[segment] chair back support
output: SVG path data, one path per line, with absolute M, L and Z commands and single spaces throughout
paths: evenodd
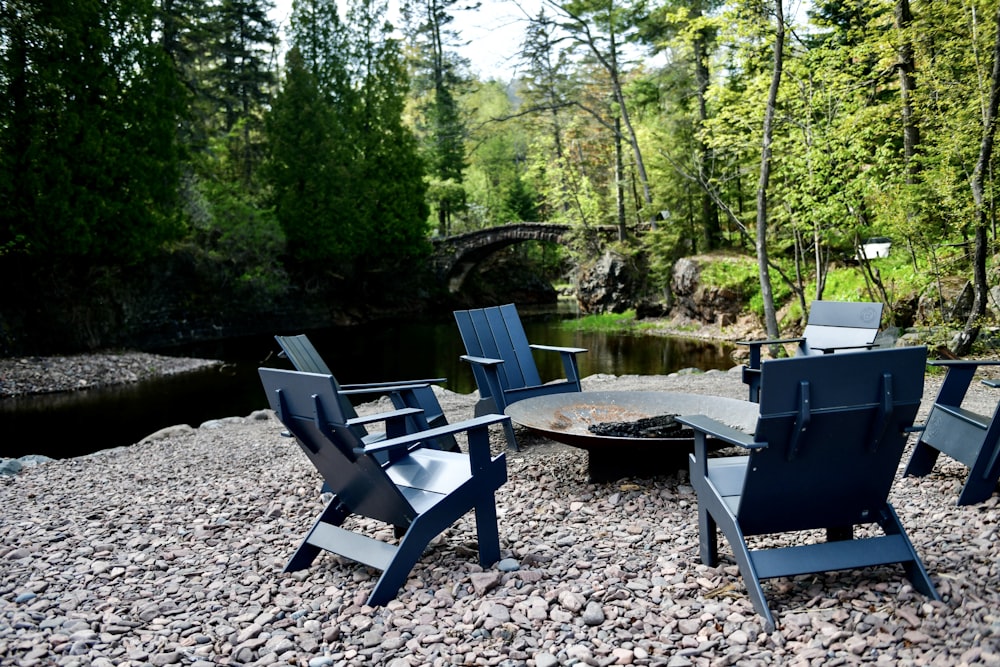
M 339 501 L 351 512 L 398 526 L 407 526 L 417 515 L 375 458 L 364 453 L 362 440 L 348 425 L 339 404 L 336 383 L 330 375 L 266 368 L 260 368 L 259 372 L 271 408 L 296 439 L 305 453 Z
M 526 334 L 514 304 L 507 304 L 502 306 L 456 311 L 454 315 L 468 355 L 473 356 L 500 359 L 504 361 L 498 369 L 501 386 L 505 389 L 539 385 L 541 381 Z M 482 389 L 489 387 L 484 374 L 481 379 L 482 370 L 474 366 L 478 386 Z
M 805 340 L 803 348 L 807 354 L 822 354 L 824 349 L 838 348 L 862 347 L 873 343 L 878 333 L 883 308 L 883 304 L 875 302 L 840 302 L 816 300 L 812 302 L 807 323 L 802 335 Z
M 884 508 L 908 436 L 904 429 L 913 425 L 922 396 L 926 348 L 916 347 L 772 360 L 763 362 L 760 411 L 754 439 L 768 446 L 752 450 L 736 517 L 746 535 L 771 533 L 872 522 L 873 513 Z
M 283 353 L 297 370 L 326 375 L 332 375 L 332 372 L 309 339 L 305 334 L 284 336 L 275 334 L 275 339 L 281 348 Z
M 341 389 L 330 369 L 306 335 L 301 335 L 285 336 L 276 335 L 275 339 L 281 348 L 283 353 L 289 360 L 295 369 L 303 372 L 320 374 L 329 377 L 333 383 L 337 398 L 337 402 L 343 415 L 347 420 L 359 416 L 347 396 L 340 393 Z M 364 427 L 352 427 L 353 431 L 363 437 L 366 433 Z

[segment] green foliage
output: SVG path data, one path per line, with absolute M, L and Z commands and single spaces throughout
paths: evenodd
M 321 271 L 323 266 L 336 266 L 348 261 L 361 250 L 359 223 L 353 215 L 352 192 L 353 173 L 349 167 L 353 158 L 346 148 L 348 134 L 313 74 L 307 69 L 299 50 L 294 48 L 287 56 L 284 86 L 275 100 L 266 122 L 271 155 L 265 170 L 276 215 L 284 230 L 291 259 L 309 269 Z
M 256 192 L 258 185 L 256 172 L 263 162 L 267 151 L 263 134 L 264 111 L 270 103 L 275 82 L 275 73 L 270 65 L 274 50 L 279 42 L 276 27 L 268 16 L 269 0 L 220 0 L 209 6 L 203 27 L 205 37 L 202 47 L 204 53 L 200 70 L 202 85 L 199 90 L 204 116 L 206 135 L 216 159 L 201 163 L 205 165 L 224 165 L 228 170 L 220 176 L 228 180 L 237 180 L 245 190 Z
M 0 247 L 6 252 L 26 253 L 43 264 L 67 260 L 87 263 L 128 264 L 140 262 L 181 232 L 176 206 L 179 157 L 173 129 L 182 112 L 179 103 L 183 99 L 174 73 L 154 35 L 151 5 L 140 0 L 119 0 L 115 3 L 17 0 L 0 5 L 0 149 Z
M 398 271 L 427 252 L 427 219 L 429 208 L 426 202 L 425 166 L 414 132 L 403 122 L 409 79 L 405 69 L 399 41 L 392 37 L 393 26 L 385 20 L 385 5 L 356 0 L 349 7 L 351 58 L 349 70 L 357 96 L 357 107 L 352 110 L 358 133 L 353 139 L 356 148 L 354 206 L 361 233 L 361 258 L 369 269 Z
M 505 88 L 499 82 L 493 81 L 478 87 L 462 100 L 473 123 L 469 138 L 468 163 L 465 179 L 468 217 L 465 227 L 473 229 L 516 221 L 535 221 L 538 217 L 535 201 L 537 196 L 525 177 L 525 162 L 528 149 L 526 127 L 513 116 L 513 104 Z
M 699 262 L 701 284 L 711 287 L 724 288 L 743 293 L 752 293 L 755 289 L 758 269 L 756 262 L 753 258 L 749 257 L 724 254 L 713 254 L 708 260 Z M 758 285 L 755 290 L 759 290 Z
M 192 241 L 222 269 L 218 287 L 231 290 L 236 293 L 253 294 L 255 299 L 280 296 L 288 289 L 288 278 L 280 262 L 285 249 L 284 234 L 272 211 L 260 207 L 254 202 L 247 200 L 244 194 L 227 183 L 192 184 L 187 196 L 198 201 L 203 214 L 192 218 Z
M 641 334 L 645 331 L 655 328 L 656 324 L 636 320 L 636 312 L 632 308 L 622 313 L 609 313 L 593 314 L 573 319 L 565 319 L 560 322 L 560 326 L 564 329 L 574 331 L 623 334 Z
M 271 155 L 266 171 L 275 211 L 287 235 L 289 253 L 301 270 L 323 274 L 400 268 L 400 263 L 415 259 L 426 253 L 427 188 L 415 138 L 402 121 L 408 84 L 397 42 L 390 37 L 391 29 L 377 7 L 358 1 L 349 8 L 350 26 L 340 26 L 335 3 L 323 0 L 297 4 L 293 19 L 295 45 L 287 56 L 284 84 L 266 121 Z
M 465 81 L 462 71 L 466 63 L 453 50 L 460 40 L 451 26 L 456 0 L 407 0 L 400 5 L 407 42 L 410 47 L 409 58 L 416 98 L 414 106 L 418 116 L 415 123 L 416 136 L 427 171 L 436 182 L 462 184 L 464 179 L 467 160 L 466 151 L 467 121 L 459 102 Z M 455 199 L 448 197 L 435 199 L 439 235 L 450 234 L 453 217 L 462 209 L 453 207 Z

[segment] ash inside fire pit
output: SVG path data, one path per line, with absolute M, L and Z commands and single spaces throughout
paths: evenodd
M 612 437 L 633 438 L 694 438 L 693 430 L 675 421 L 676 414 L 668 414 L 658 416 L 641 418 L 637 420 L 626 422 L 604 422 L 588 425 L 588 431 L 597 435 Z

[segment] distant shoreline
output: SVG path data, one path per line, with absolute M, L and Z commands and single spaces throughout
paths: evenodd
M 40 356 L 12 358 L 0 358 L 0 399 L 24 396 L 56 393 L 136 383 L 147 380 L 221 366 L 223 362 L 216 360 L 181 357 L 173 357 L 142 352 L 127 351 L 44 357 Z

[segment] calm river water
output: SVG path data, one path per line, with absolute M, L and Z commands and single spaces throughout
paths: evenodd
M 255 370 L 260 366 L 290 367 L 285 360 L 276 358 L 278 347 L 272 337 L 264 335 L 159 351 L 163 354 L 221 359 L 227 363 L 223 368 L 129 386 L 5 400 L 0 401 L 1 458 L 38 454 L 59 458 L 76 456 L 107 448 L 129 445 L 164 427 L 184 423 L 194 426 L 211 419 L 245 415 L 267 405 Z M 442 322 L 397 322 L 307 332 L 310 338 L 341 383 L 445 377 L 445 388 L 465 394 L 476 389 L 471 369 L 458 357 L 465 352 L 453 320 Z M 558 320 L 567 314 L 533 315 L 522 309 L 522 317 L 530 342 L 587 348 L 588 352 L 578 357 L 583 378 L 594 373 L 622 374 L 665 374 L 682 368 L 727 369 L 733 365 L 730 346 L 690 339 L 574 332 L 561 327 Z M 562 377 L 562 366 L 557 354 L 537 355 L 541 375 L 545 381 Z

